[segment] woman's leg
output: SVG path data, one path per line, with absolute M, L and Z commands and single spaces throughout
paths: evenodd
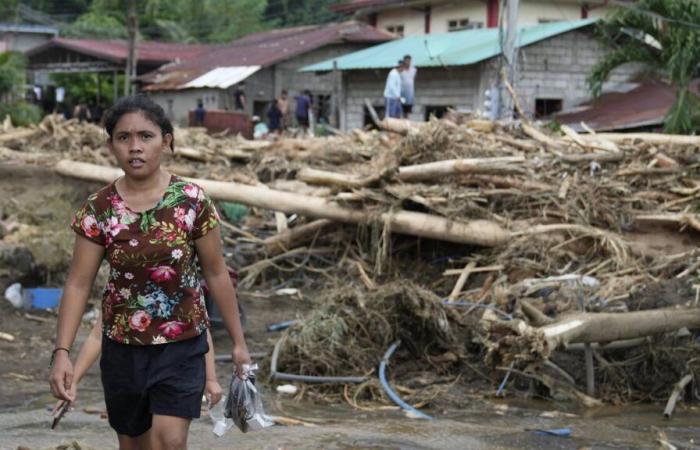
M 150 430 L 140 435 L 135 437 L 122 434 L 117 434 L 119 443 L 119 450 L 149 450 L 150 446 L 149 439 Z
M 151 428 L 148 433 L 150 436 L 150 450 L 186 450 L 188 433 L 191 419 L 187 418 L 154 414 Z

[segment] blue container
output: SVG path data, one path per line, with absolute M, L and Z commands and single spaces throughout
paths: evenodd
M 31 304 L 33 308 L 40 309 L 45 309 L 56 308 L 59 304 L 62 293 L 62 288 L 32 288 L 24 290 L 30 294 L 32 300 Z

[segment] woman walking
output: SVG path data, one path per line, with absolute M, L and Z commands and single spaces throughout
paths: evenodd
M 209 322 L 195 264 L 197 260 L 233 342 L 232 352 L 235 370 L 242 375 L 242 364 L 251 363 L 241 327 L 236 298 L 222 254 L 218 215 L 210 198 L 196 185 L 164 171 L 160 165 L 162 153 L 174 149 L 173 127 L 160 106 L 143 96 L 122 97 L 104 116 L 104 125 L 108 135 L 107 144 L 126 174 L 89 197 L 76 214 L 72 226 L 77 235 L 70 269 L 59 311 L 56 345 L 52 355 L 51 388 L 57 398 L 72 401 L 73 367 L 70 358 L 70 350 L 101 261 L 106 258 L 110 266 L 110 278 L 103 292 L 102 307 L 103 333 L 100 365 L 109 421 L 117 433 L 121 449 L 185 449 L 191 419 L 199 417 L 201 400 L 205 384 L 205 355 L 208 350 L 206 332 Z

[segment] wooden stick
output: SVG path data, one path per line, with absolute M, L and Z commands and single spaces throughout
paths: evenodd
M 686 387 L 693 379 L 692 373 L 686 375 L 680 380 L 675 384 L 671 395 L 670 396 L 665 408 L 663 414 L 666 419 L 670 419 L 677 402 L 679 398 L 684 391 Z
M 294 213 L 337 221 L 353 223 L 369 223 L 375 220 L 387 222 L 393 232 L 407 234 L 445 241 L 486 246 L 498 246 L 508 242 L 512 234 L 493 221 L 479 220 L 459 222 L 432 215 L 410 211 L 400 210 L 389 213 L 375 214 L 367 211 L 350 209 L 325 199 L 253 186 L 244 185 L 238 183 L 186 178 L 202 187 L 213 198 L 290 213 Z M 72 177 L 111 182 L 123 173 L 120 169 L 66 160 L 57 163 L 55 170 L 60 174 Z
M 467 264 L 462 270 L 460 275 L 453 289 L 448 298 L 448 302 L 454 302 L 457 298 L 462 290 L 469 276 L 472 272 L 472 270 L 476 267 L 476 263 L 472 261 Z
M 504 265 L 490 265 L 492 266 L 475 267 L 471 269 L 470 273 L 486 272 L 495 271 L 499 271 L 504 269 Z M 448 269 L 443 272 L 442 275 L 445 276 L 461 275 L 465 269 Z
M 588 135 L 579 135 L 583 140 L 588 141 L 600 138 L 617 143 L 629 141 L 640 140 L 648 144 L 661 145 L 691 145 L 700 146 L 700 136 L 695 136 L 677 135 L 654 133 L 597 133 L 595 137 Z
M 334 223 L 327 219 L 319 219 L 303 225 L 301 225 L 265 239 L 263 243 L 269 251 L 277 252 L 288 250 L 312 237 L 316 232 Z

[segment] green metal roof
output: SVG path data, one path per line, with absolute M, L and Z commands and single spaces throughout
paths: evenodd
M 376 69 L 393 67 L 404 55 L 411 55 L 413 64 L 417 67 L 431 67 L 469 65 L 500 55 L 499 34 L 498 28 L 486 28 L 447 33 L 412 36 L 389 42 L 301 68 L 303 72 L 333 70 L 333 62 L 337 61 L 338 70 Z M 519 32 L 518 45 L 523 47 L 560 34 L 591 25 L 597 19 L 585 19 L 574 21 L 549 23 L 520 28 Z

